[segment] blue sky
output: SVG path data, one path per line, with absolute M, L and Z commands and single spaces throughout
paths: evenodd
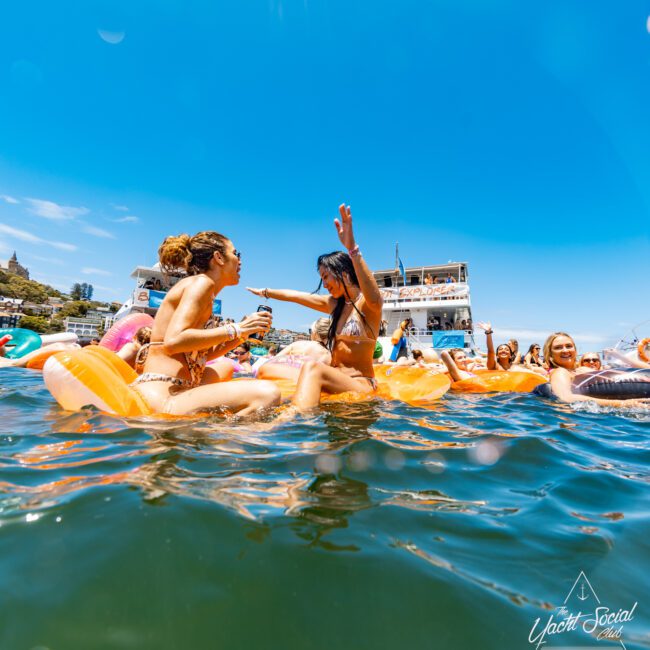
M 598 347 L 619 337 L 635 323 L 649 319 L 650 223 L 650 5 L 646 2 L 609 3 L 565 0 L 526 6 L 514 1 L 345 2 L 318 0 L 232 2 L 187 0 L 60 2 L 25 0 L 0 8 L 0 258 L 15 250 L 36 278 L 66 290 L 75 281 L 92 282 L 100 299 L 125 299 L 131 287 L 128 275 L 136 264 L 153 262 L 159 242 L 168 234 L 214 228 L 231 237 L 244 254 L 241 286 L 223 291 L 224 311 L 238 318 L 258 305 L 242 286 L 282 286 L 312 290 L 317 284 L 316 255 L 339 248 L 331 221 L 341 201 L 352 204 L 360 245 L 371 268 L 392 266 L 396 239 L 406 266 L 455 260 L 469 261 L 474 320 L 491 320 L 500 336 L 516 334 L 525 342 L 559 328 L 576 334 L 583 347 Z M 313 320 L 305 309 L 274 303 L 276 325 L 298 328 Z

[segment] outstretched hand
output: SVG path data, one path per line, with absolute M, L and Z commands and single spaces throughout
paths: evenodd
M 345 204 L 340 204 L 339 209 L 341 220 L 335 218 L 334 222 L 339 238 L 344 247 L 349 250 L 353 249 L 355 245 L 355 240 L 353 232 L 351 211 L 350 206 L 346 206 Z
M 246 287 L 246 291 L 247 290 L 255 295 L 262 297 L 266 297 L 264 295 L 265 289 L 257 288 Z
M 486 332 L 491 331 L 492 327 L 490 322 L 478 322 L 476 326 Z

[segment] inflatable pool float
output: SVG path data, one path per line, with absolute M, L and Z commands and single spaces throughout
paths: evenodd
M 125 345 L 130 342 L 137 331 L 142 327 L 153 327 L 154 319 L 150 315 L 142 313 L 133 313 L 115 322 L 102 338 L 98 345 L 102 347 L 114 352 L 118 351 Z
M 18 359 L 35 350 L 39 349 L 42 344 L 41 338 L 37 333 L 27 329 L 21 328 L 10 328 L 6 329 L 0 329 L 0 338 L 4 338 L 11 335 L 11 339 L 5 343 L 5 357 L 9 359 Z
M 650 369 L 631 369 L 604 370 L 576 375 L 572 382 L 572 389 L 575 393 L 592 397 L 607 399 L 637 399 L 650 398 Z
M 73 345 L 78 343 L 78 337 L 76 333 L 70 332 L 60 332 L 53 334 L 41 335 L 42 345 L 44 347 L 51 345 L 55 343 L 61 343 L 69 345 Z
M 125 416 L 137 416 L 150 415 L 151 411 L 138 392 L 128 385 L 138 377 L 135 371 L 124 361 L 115 354 L 100 346 L 88 346 L 82 349 L 61 351 L 48 358 L 43 368 L 43 378 L 47 388 L 62 408 L 72 411 L 79 411 L 85 406 L 91 405 L 110 414 Z
M 47 360 L 55 354 L 63 350 L 70 349 L 79 349 L 79 346 L 73 346 L 66 343 L 53 343 L 44 347 L 29 354 L 29 358 L 24 366 L 29 369 L 42 370 Z
M 154 415 L 140 394 L 129 385 L 138 377 L 134 370 L 114 353 L 100 346 L 88 346 L 82 349 L 59 351 L 45 362 L 43 370 L 45 385 L 62 408 L 76 412 L 89 404 L 112 415 L 132 417 Z M 377 393 L 358 393 L 354 392 L 322 396 L 325 402 L 352 402 L 367 401 L 378 397 L 390 400 L 396 400 L 417 406 L 426 406 L 443 396 L 450 387 L 450 381 L 445 374 L 433 372 L 424 368 L 385 366 L 376 366 L 376 375 L 379 387 Z M 285 398 L 295 393 L 296 382 L 291 379 L 275 379 Z M 233 381 L 251 381 L 248 377 Z M 154 414 L 158 417 L 170 417 L 161 415 Z
M 458 391 L 475 393 L 496 392 L 530 392 L 540 385 L 548 383 L 547 379 L 536 373 L 519 371 L 478 371 L 475 376 L 459 381 L 451 383 L 451 390 Z

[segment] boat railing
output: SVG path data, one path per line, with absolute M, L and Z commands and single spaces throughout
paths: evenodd
M 442 301 L 467 298 L 469 297 L 469 286 L 467 283 L 455 282 L 453 283 L 426 284 L 418 285 L 410 285 L 398 287 L 380 287 L 380 292 L 385 302 L 396 302 L 431 301 Z

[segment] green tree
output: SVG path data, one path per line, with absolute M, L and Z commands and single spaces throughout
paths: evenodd
M 91 301 L 93 296 L 94 288 L 92 284 L 87 284 L 86 293 L 86 300 Z
M 48 320 L 41 316 L 30 316 L 24 315 L 19 322 L 19 327 L 22 328 L 32 330 L 38 333 L 46 333 L 50 331 L 50 324 Z
M 83 291 L 81 283 L 74 283 L 71 288 L 70 297 L 73 301 L 77 301 L 83 299 Z

